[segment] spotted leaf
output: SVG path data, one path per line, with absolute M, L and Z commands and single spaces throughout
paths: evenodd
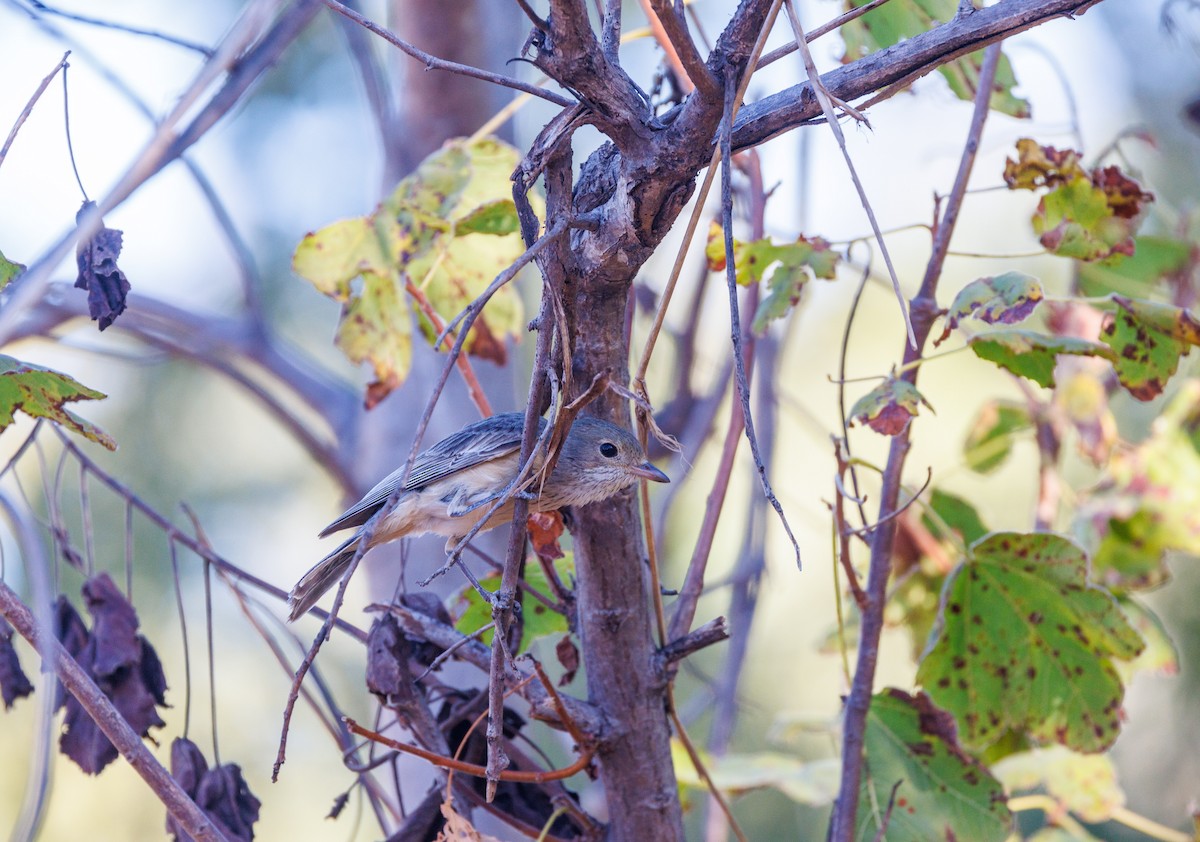
M 1059 743 L 1078 751 L 1095 752 L 1108 748 L 1119 733 L 1123 687 L 1112 659 L 1132 659 L 1145 647 L 1108 591 L 1087 581 L 1088 561 L 1082 549 L 1066 538 L 1052 534 L 994 533 L 971 546 L 966 560 L 951 574 L 944 588 L 938 626 L 918 669 L 917 679 L 938 704 L 954 714 L 967 745 L 985 748 L 1009 730 L 1027 733 L 1036 740 Z
M 894 688 L 875 695 L 871 700 L 865 737 L 865 764 L 856 839 L 865 840 L 877 838 L 884 826 L 883 819 L 889 802 L 893 805 L 886 823 L 886 839 L 890 842 L 921 842 L 956 839 L 978 842 L 1003 842 L 1012 830 L 1012 819 L 1000 782 L 983 766 L 964 752 L 957 743 L 953 718 L 935 706 L 924 692 L 913 696 Z M 878 811 L 865 807 L 872 804 L 880 805 Z

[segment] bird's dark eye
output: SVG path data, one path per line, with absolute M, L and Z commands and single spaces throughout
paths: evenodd
M 605 442 L 600 445 L 599 451 L 605 458 L 612 458 L 616 456 L 618 452 L 617 446 L 610 442 Z

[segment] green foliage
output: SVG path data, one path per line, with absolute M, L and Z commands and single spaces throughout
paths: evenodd
M 751 753 L 731 753 L 717 758 L 701 752 L 701 759 L 717 788 L 725 793 L 738 794 L 758 789 L 769 788 L 777 789 L 797 803 L 813 806 L 823 806 L 831 803 L 837 792 L 839 781 L 839 764 L 833 758 L 808 761 L 780 752 L 763 751 Z M 671 745 L 677 781 L 682 788 L 707 791 L 707 785 L 697 771 L 686 750 L 678 740 L 673 739 Z
M 1080 292 L 1089 296 L 1101 296 L 1112 292 L 1135 298 L 1148 296 L 1157 283 L 1183 272 L 1193 261 L 1192 246 L 1188 243 L 1174 238 L 1148 235 L 1134 236 L 1134 251 L 1131 256 L 1114 264 L 1086 263 L 1079 267 L 1078 280 Z
M 1009 728 L 1039 740 L 1059 743 L 1080 751 L 1100 751 L 1111 745 L 1119 731 L 1123 688 L 1112 662 L 1114 658 L 1131 659 L 1145 647 L 1109 592 L 1087 581 L 1088 557 L 1068 539 L 1052 534 L 994 533 L 973 545 L 963 563 L 951 574 L 944 589 L 938 631 L 918 669 L 917 680 L 939 704 L 955 714 L 966 744 L 982 748 L 1000 737 Z
M 894 0 L 843 26 L 841 30 L 846 46 L 845 61 L 851 61 L 911 38 L 955 17 L 957 6 L 956 0 Z M 974 101 L 984 54 L 979 51 L 937 68 L 956 96 L 965 101 Z M 1030 117 L 1029 102 L 1012 94 L 1016 81 L 1011 64 L 1005 56 L 1001 56 L 989 103 L 990 108 L 1017 118 Z M 868 0 L 849 0 L 846 5 L 847 11 L 866 4 Z
M 66 404 L 82 400 L 97 400 L 105 398 L 104 394 L 84 386 L 69 376 L 51 369 L 20 361 L 12 357 L 0 354 L 0 432 L 15 422 L 15 412 L 19 410 L 32 417 L 47 419 L 73 432 L 112 450 L 116 449 L 116 442 L 104 431 L 67 409 Z
M 568 630 L 567 621 L 563 614 L 553 611 L 523 588 L 521 596 L 521 613 L 524 630 L 520 651 L 525 652 L 534 641 L 548 636 L 565 634 Z M 472 634 L 492 622 L 492 607 L 467 583 L 450 600 L 450 613 L 455 619 L 455 628 L 465 634 Z M 531 565 L 526 568 L 524 581 L 528 586 L 549 599 L 553 599 L 553 592 L 541 566 Z M 569 578 L 574 572 L 573 557 L 569 554 L 554 561 L 555 569 L 561 579 Z M 480 578 L 480 585 L 490 593 L 495 593 L 500 589 L 501 575 L 497 572 Z M 489 645 L 493 634 L 490 629 L 480 636 L 480 640 Z
M 1018 329 L 1002 329 L 972 337 L 969 341 L 970 346 L 979 358 L 993 362 L 1014 374 L 1027 378 L 1046 388 L 1055 386 L 1054 373 L 1057 356 L 1063 354 L 1101 357 L 1113 360 L 1113 351 L 1103 344 L 1073 337 L 1049 335 Z
M 971 316 L 989 324 L 999 323 L 1009 324 L 1021 321 L 1028 317 L 1045 296 L 1038 278 L 1014 270 L 998 276 L 980 278 L 970 283 L 959 292 L 950 306 L 946 319 L 946 328 L 942 338 L 957 326 L 962 319 Z
M 0 252 L 0 290 L 4 289 L 9 283 L 24 271 L 26 267 L 22 264 L 11 261 L 6 258 L 2 252 Z
M 476 298 L 504 268 L 511 264 L 523 251 L 509 177 L 520 157 L 516 149 L 489 138 L 471 141 L 452 141 L 423 161 L 372 214 L 334 223 L 305 237 L 296 248 L 292 268 L 324 294 L 344 304 L 336 341 L 351 361 L 371 363 L 375 378 L 367 390 L 367 406 L 372 406 L 405 381 L 411 362 L 411 318 L 415 300 L 422 331 L 432 342 L 444 322 Z M 510 288 L 502 288 L 492 298 L 471 329 L 466 346 L 468 353 L 502 363 L 506 360 L 505 337 L 516 333 L 521 321 L 519 300 Z M 437 324 L 431 323 L 427 308 L 437 315 Z
M 1087 823 L 1099 823 L 1109 820 L 1115 809 L 1124 806 L 1125 797 L 1117 782 L 1115 767 L 1106 755 L 1081 755 L 1058 746 L 1013 754 L 994 765 L 994 771 L 1009 792 L 1042 789 L 1067 811 Z
M 733 248 L 735 272 L 738 284 L 746 286 L 768 279 L 769 292 L 761 299 L 751 329 L 759 335 L 764 334 L 771 322 L 785 316 L 799 303 L 805 285 L 810 278 L 835 279 L 840 256 L 832 250 L 828 242 L 819 237 L 810 240 L 799 235 L 793 243 L 775 244 L 768 238 L 749 242 L 734 239 Z M 719 223 L 713 222 L 708 235 L 706 255 L 711 271 L 723 271 L 726 266 L 723 230 Z
M 1200 344 L 1200 320 L 1188 310 L 1156 302 L 1129 299 L 1113 293 L 1110 298 L 1119 308 L 1102 332 L 1102 338 L 1114 351 L 1114 367 L 1121 383 L 1137 400 L 1148 401 L 1162 393 L 1168 380 L 1176 370 L 1181 356 L 1186 355 L 1192 345 Z
M 981 408 L 969 431 L 964 447 L 964 457 L 967 465 L 976 472 L 986 474 L 998 468 L 1007 458 L 1018 435 L 1032 428 L 1033 423 L 1026 405 L 1008 401 L 993 400 L 985 403 Z
M 989 771 L 958 748 L 953 719 L 944 711 L 937 709 L 923 693 L 914 697 L 895 689 L 876 694 L 871 701 L 865 738 L 866 766 L 862 783 L 856 840 L 873 840 L 886 824 L 886 839 L 898 842 L 924 842 L 935 839 L 968 839 L 977 842 L 1002 842 L 1011 831 L 1012 819 L 1000 784 Z M 889 816 L 886 808 L 893 803 Z
M 1116 452 L 1109 464 L 1107 481 L 1090 496 L 1078 514 L 1079 531 L 1098 541 L 1092 564 L 1094 578 L 1108 586 L 1124 590 L 1153 587 L 1166 581 L 1165 555 L 1170 549 L 1200 555 L 1200 438 L 1196 433 L 1200 420 L 1200 382 L 1188 381 L 1163 411 L 1150 437 L 1138 446 Z
M 1018 160 L 1008 159 L 1004 175 L 1010 189 L 1046 189 L 1033 216 L 1033 227 L 1044 247 L 1054 254 L 1089 262 L 1102 261 L 1115 263 L 1134 253 L 1135 243 L 1133 239 L 1145 207 L 1154 197 L 1116 167 L 1099 168 L 1089 171 L 1082 166 L 1079 152 L 1040 145 L 1025 137 L 1017 142 Z

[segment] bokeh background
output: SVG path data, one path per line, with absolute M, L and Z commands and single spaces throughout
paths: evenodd
M 114 455 L 89 446 L 87 452 L 152 505 L 186 527 L 179 503 L 191 505 L 218 553 L 284 589 L 328 549 L 314 535 L 345 503 L 336 483 L 247 391 L 211 371 L 148 347 L 114 329 L 99 335 L 87 320 L 73 320 L 47 338 L 24 340 L 4 352 L 67 372 L 110 398 L 79 410 L 121 443 Z M 324 12 L 254 91 L 191 151 L 253 251 L 268 321 L 304 361 L 347 389 L 360 389 L 366 378 L 331 345 L 338 307 L 290 272 L 290 253 L 303 234 L 339 218 L 368 213 L 393 183 L 343 33 Z M 1162 200 L 1148 226 L 1167 227 L 1200 196 L 1200 136 L 1185 107 L 1200 95 L 1200 17 L 1176 2 L 1176 31 L 1164 30 L 1157 1 L 1106 0 L 1079 19 L 1055 21 L 1015 39 L 1006 46 L 1034 119 L 990 118 L 954 249 L 981 255 L 1026 254 L 1038 246 L 1026 222 L 1036 199 L 998 190 L 1004 159 L 1022 135 L 1093 154 L 1136 127 L 1155 139 L 1122 141 L 1130 166 Z M 835 627 L 827 502 L 834 495 L 830 433 L 838 429 L 836 391 L 830 381 L 854 284 L 850 271 L 835 283 L 819 284 L 784 328 L 774 372 L 781 396 L 773 481 L 801 541 L 804 569 L 798 573 L 781 530 L 771 521 L 766 533 L 767 576 L 751 638 L 734 749 L 761 750 L 781 719 L 831 725 L 845 690 L 839 657 L 821 649 Z M 156 114 L 167 110 L 201 64 L 199 55 L 155 39 L 31 12 L 20 0 L 0 2 L 0 124 L 10 126 L 38 82 L 69 47 L 71 129 L 79 171 L 92 196 L 103 194 L 144 145 L 153 127 L 113 81 L 136 93 Z M 333 743 L 301 706 L 281 780 L 268 783 L 289 679 L 219 585 L 215 594 L 216 713 L 222 760 L 239 763 L 263 805 L 257 839 L 379 839 L 380 830 L 355 799 L 338 822 L 323 820 L 334 797 L 352 783 Z M 1132 809 L 1182 828 L 1200 791 L 1199 616 L 1195 559 L 1177 558 L 1173 586 L 1150 598 L 1181 651 L 1179 676 L 1138 675 L 1127 696 L 1128 724 L 1113 753 Z M 885 231 L 909 294 L 915 289 L 928 249 L 926 232 L 935 192 L 950 188 L 971 111 L 934 75 L 869 112 L 874 130 L 847 127 L 849 145 Z M 154 178 L 105 219 L 126 234 L 121 264 L 135 291 L 193 312 L 222 314 L 242 306 L 237 268 L 209 207 L 184 169 L 176 163 Z M 964 469 L 960 446 L 975 408 L 987 397 L 1016 395 L 1011 379 L 959 355 L 925 367 L 921 387 L 938 414 L 923 413 L 915 427 L 909 480 L 920 483 L 928 466 L 939 485 L 975 500 L 993 528 L 1028 529 L 1036 486 L 1036 452 L 1025 442 L 1001 471 L 982 479 Z M 29 264 L 69 229 L 80 202 L 62 128 L 62 87 L 56 80 L 25 124 L 0 171 L 0 250 Z M 869 229 L 828 131 L 814 126 L 774 140 L 760 150 L 768 185 L 779 184 L 766 208 L 773 236 L 820 235 L 837 243 L 859 238 Z M 163 809 L 122 761 L 92 780 L 55 755 L 39 840 L 162 838 Z M 161 533 L 138 521 L 133 592 L 144 630 L 163 657 L 171 687 L 158 756 L 182 730 L 185 711 L 184 652 L 169 554 Z M 62 3 L 56 7 L 214 44 L 240 10 L 236 3 L 117 0 L 106 4 Z M 691 462 L 667 461 L 678 495 L 663 533 L 667 585 L 682 576 L 719 449 L 707 447 Z M 16 826 L 39 733 L 37 695 L 0 716 L 0 831 Z M 183 553 L 180 586 L 190 637 L 190 736 L 209 752 L 212 729 L 199 562 Z M 899 358 L 904 337 L 889 290 L 871 286 L 851 341 L 850 376 L 883 373 Z M 727 611 L 727 579 L 741 545 L 754 476 L 743 451 L 713 556 L 712 593 L 702 602 L 698 622 Z M 742 797 L 738 809 L 754 839 L 820 838 L 826 813 L 767 790 Z M 1065 291 L 1069 266 L 1053 258 L 951 257 L 942 289 L 952 292 L 974 277 L 1017 268 L 1038 275 L 1051 291 Z M 323 674 L 349 714 L 369 718 L 359 647 L 336 638 L 320 657 Z M 695 378 L 711 381 L 729 356 L 723 281 L 705 293 Z M 120 505 L 94 491 L 95 564 L 124 581 L 124 525 Z M 514 3 L 489 0 L 479 37 L 500 64 L 519 52 L 527 30 Z M 702 736 L 722 655 L 719 649 L 698 658 L 681 676 L 681 708 Z M 380 453 L 407 451 L 406 429 L 425 402 L 421 375 L 374 411 L 392 419 L 369 434 L 391 438 Z M 479 362 L 498 410 L 522 406 L 531 342 L 516 347 L 506 371 Z M 907 687 L 911 682 L 910 640 L 899 631 L 885 636 L 879 682 Z M 661 56 L 649 38 L 623 47 L 622 57 L 634 78 L 647 86 Z M 792 56 L 755 78 L 751 98 L 781 89 L 804 75 Z M 520 148 L 554 111 L 535 102 L 502 129 Z M 435 436 L 475 418 L 456 385 L 435 418 Z M 1137 440 L 1155 409 L 1117 399 L 1122 434 Z M 40 500 L 58 454 L 48 445 L 46 473 L 27 460 L 20 476 L 32 500 Z M 4 532 L 5 579 L 27 595 L 29 587 L 12 535 Z M 350 590 L 345 615 L 359 622 L 375 579 L 366 567 Z M 648 288 L 660 287 L 673 257 L 672 238 L 642 273 Z M 704 0 L 698 10 L 713 34 L 729 15 L 728 3 Z M 813 732 L 797 748 L 814 759 L 835 753 L 831 737 Z M 811 27 L 839 13 L 837 3 L 802 3 L 803 20 Z M 865 432 L 856 439 L 860 457 L 882 464 L 885 443 Z M 821 67 L 835 66 L 841 44 L 828 37 L 814 47 Z M 75 597 L 81 576 L 59 563 L 57 586 Z M 0 439 L 5 459 L 29 427 L 22 421 Z M 439 559 L 438 541 L 416 544 L 410 557 Z M 357 479 L 368 484 L 393 469 L 383 458 Z M 526 276 L 519 289 L 528 303 L 536 299 L 537 281 Z M 626 3 L 626 26 L 642 25 L 637 4 Z M 433 371 L 433 355 L 418 347 L 417 369 Z M 674 378 L 669 354 L 650 377 Z M 1101 839 L 1143 838 L 1103 826 Z M 422 145 L 398 124 L 396 143 Z M 67 259 L 54 275 L 69 282 L 75 273 Z M 414 73 L 412 61 L 397 55 L 391 66 Z M 366 3 L 364 12 L 383 20 L 382 4 Z M 1086 486 L 1088 472 L 1077 465 L 1071 480 Z M 32 653 L 24 646 L 22 663 L 34 674 Z

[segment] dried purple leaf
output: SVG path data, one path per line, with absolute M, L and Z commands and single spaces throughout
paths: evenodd
M 126 308 L 126 299 L 131 287 L 126 277 L 116 264 L 122 248 L 122 231 L 105 227 L 101 222 L 101 227 L 89 241 L 79 243 L 77 250 L 78 275 L 75 284 L 76 289 L 87 289 L 89 310 L 92 320 L 98 320 L 101 332 L 111 325 Z M 77 214 L 77 224 L 95 207 L 93 202 L 85 202 Z
M 22 669 L 16 650 L 12 642 L 14 632 L 12 628 L 4 619 L 0 618 L 0 696 L 3 700 L 5 709 L 10 709 L 17 699 L 29 696 L 35 689 Z

